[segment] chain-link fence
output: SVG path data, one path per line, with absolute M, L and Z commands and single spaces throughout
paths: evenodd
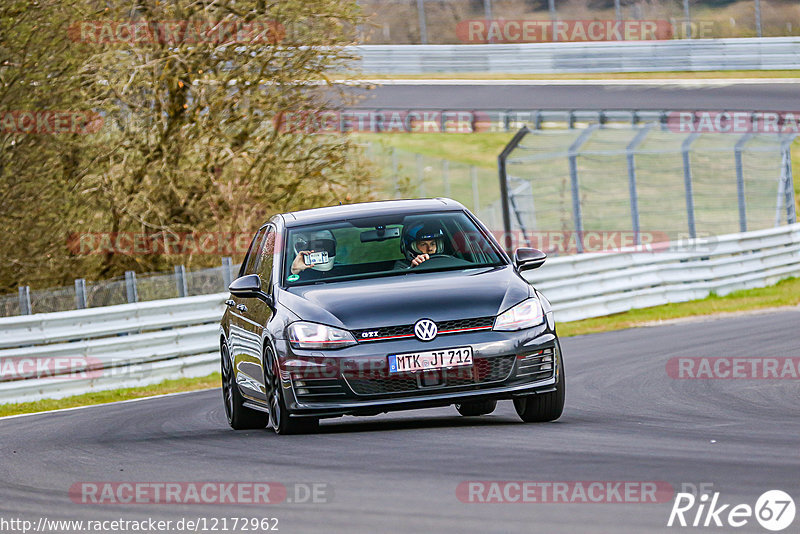
M 671 240 L 756 230 L 796 222 L 795 206 L 789 146 L 797 134 L 780 135 L 776 134 L 677 133 L 651 124 L 638 127 L 606 128 L 596 124 L 583 129 L 520 131 L 504 164 L 508 191 L 506 230 L 519 230 L 524 235 L 533 232 L 572 232 L 578 235 L 587 232 L 630 231 L 638 238 L 647 233 Z
M 461 202 L 492 228 L 502 229 L 502 214 L 499 201 L 500 195 L 496 168 L 482 167 L 403 150 L 380 143 L 369 143 L 366 147 L 366 154 L 381 171 L 376 183 L 376 194 L 381 198 L 404 198 L 447 197 Z
M 367 44 L 449 44 L 483 42 L 502 42 L 526 39 L 526 33 L 508 30 L 503 23 L 518 23 L 525 20 L 541 22 L 556 21 L 657 21 L 666 25 L 666 31 L 657 33 L 658 38 L 680 39 L 701 38 L 795 36 L 800 28 L 800 8 L 796 3 L 777 0 L 753 0 L 705 1 L 669 0 L 585 2 L 554 0 L 548 2 L 525 0 L 358 0 L 371 23 L 360 28 L 360 41 Z M 474 21 L 480 22 L 479 39 L 475 39 L 469 24 Z M 546 33 L 536 35 L 536 41 L 558 40 Z M 592 31 L 580 34 L 585 41 L 592 38 Z M 565 30 L 566 40 L 570 40 L 571 32 Z M 496 22 L 496 27 L 489 26 L 491 21 Z
M 188 271 L 178 265 L 172 273 L 154 273 L 136 274 L 131 271 L 122 276 L 101 281 L 87 281 L 83 279 L 76 279 L 73 286 L 36 290 L 31 290 L 26 286 L 20 287 L 17 295 L 0 296 L 0 317 L 61 311 L 117 305 L 121 304 L 224 292 L 238 271 L 240 265 L 234 265 L 229 258 L 224 258 L 220 267 Z

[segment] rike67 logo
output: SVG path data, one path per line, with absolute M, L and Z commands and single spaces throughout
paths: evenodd
M 753 518 L 764 528 L 770 531 L 783 531 L 793 523 L 796 512 L 796 506 L 791 496 L 782 490 L 770 490 L 762 494 L 756 501 L 754 506 L 744 503 L 738 504 L 722 503 L 719 491 L 712 494 L 704 493 L 698 496 L 692 493 L 677 493 L 668 519 L 667 526 L 695 527 L 726 526 L 737 528 L 749 524 Z

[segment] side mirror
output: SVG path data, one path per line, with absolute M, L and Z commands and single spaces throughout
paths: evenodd
M 232 295 L 242 298 L 257 298 L 265 302 L 271 307 L 273 306 L 273 300 L 271 296 L 261 290 L 261 278 L 256 274 L 249 274 L 236 279 L 230 284 L 228 288 Z
M 514 254 L 514 264 L 517 270 L 520 271 L 535 269 L 543 265 L 547 257 L 545 253 L 537 249 L 531 248 L 517 248 Z

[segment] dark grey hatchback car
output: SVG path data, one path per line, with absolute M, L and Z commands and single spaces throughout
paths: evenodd
M 549 301 L 520 276 L 520 271 L 540 267 L 547 257 L 536 249 L 517 249 L 511 259 L 483 224 L 462 205 L 448 198 L 375 202 L 315 209 L 273 216 L 255 235 L 237 279 L 232 282 L 220 330 L 222 385 L 226 416 L 234 429 L 271 427 L 280 435 L 315 431 L 320 419 L 348 415 L 374 415 L 390 411 L 454 405 L 464 417 L 491 414 L 498 400 L 512 399 L 518 415 L 526 422 L 553 421 L 561 416 L 565 395 L 564 364 Z

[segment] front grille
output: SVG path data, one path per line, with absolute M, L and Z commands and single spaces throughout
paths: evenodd
M 469 387 L 476 387 L 487 383 L 503 381 L 510 375 L 516 357 L 512 355 L 489 358 L 475 358 L 471 367 L 464 366 L 446 370 L 426 371 L 428 375 L 434 374 L 437 378 L 438 385 L 422 386 L 420 380 L 421 373 L 403 373 L 389 374 L 387 369 L 364 371 L 345 371 L 344 376 L 353 391 L 359 395 L 381 395 L 414 392 L 444 388 Z
M 339 380 L 335 378 L 324 378 L 295 376 L 293 380 L 295 395 L 298 401 L 317 402 L 334 401 L 341 400 L 346 394 L 345 389 Z
M 401 338 L 414 337 L 414 324 L 406 325 L 381 327 L 368 329 L 354 330 L 353 333 L 359 342 L 366 342 L 383 341 Z M 494 316 L 487 317 L 473 318 L 444 321 L 436 323 L 439 335 L 445 334 L 466 332 L 474 330 L 490 330 L 494 323 Z
M 529 378 L 533 380 L 540 380 L 549 378 L 553 376 L 554 361 L 552 348 L 541 350 L 526 355 L 519 359 L 516 376 L 522 378 Z

